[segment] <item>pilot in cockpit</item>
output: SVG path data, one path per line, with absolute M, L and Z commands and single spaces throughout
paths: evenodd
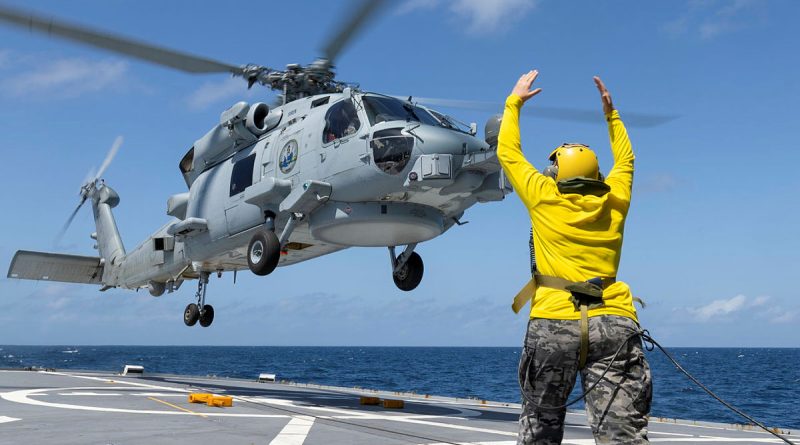
M 334 109 L 328 116 L 326 120 L 325 135 L 325 143 L 330 142 L 356 133 L 360 125 L 355 108 L 349 101 L 332 106 L 339 109 Z

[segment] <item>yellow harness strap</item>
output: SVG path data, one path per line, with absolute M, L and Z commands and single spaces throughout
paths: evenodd
M 535 275 L 517 294 L 514 298 L 512 305 L 512 309 L 514 313 L 518 313 L 527 303 L 531 299 L 535 293 L 537 286 Z
M 579 369 L 584 369 L 588 355 L 589 343 L 588 309 L 588 305 L 583 302 L 580 306 L 580 313 L 581 317 L 580 322 L 581 337 L 579 353 Z
M 566 287 L 577 283 L 558 277 L 545 275 L 535 274 L 531 280 L 517 293 L 512 304 L 512 310 L 517 314 L 533 296 L 538 286 L 552 288 L 567 291 Z M 584 369 L 588 355 L 589 343 L 588 308 L 588 304 L 583 302 L 579 305 L 580 315 L 580 326 L 581 336 L 579 354 L 579 369 Z M 617 281 L 613 278 L 602 278 L 602 287 L 605 289 Z

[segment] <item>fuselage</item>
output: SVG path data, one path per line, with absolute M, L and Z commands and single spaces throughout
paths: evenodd
M 239 105 L 239 122 L 233 108 L 223 113 L 220 124 L 196 142 L 181 162 L 181 170 L 189 188 L 188 192 L 171 196 L 167 212 L 174 217 L 107 272 L 110 285 L 131 288 L 164 284 L 171 286 L 202 271 L 215 272 L 247 269 L 245 251 L 252 232 L 265 224 L 265 215 L 274 217 L 275 233 L 280 233 L 294 213 L 286 210 L 289 193 L 308 187 L 310 180 L 324 184 L 330 195 L 318 197 L 325 202 L 302 216 L 285 244 L 279 265 L 288 265 L 353 246 L 390 246 L 423 242 L 453 227 L 465 210 L 477 202 L 496 201 L 508 193 L 492 148 L 445 116 L 431 110 L 386 96 L 348 91 L 302 98 L 268 111 L 268 115 L 257 117 L 263 125 L 249 137 L 246 132 L 261 109 Z

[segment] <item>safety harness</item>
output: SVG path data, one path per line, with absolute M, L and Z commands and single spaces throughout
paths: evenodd
M 515 297 L 511 307 L 516 314 L 531 299 L 535 292 L 537 287 L 545 287 L 570 292 L 570 299 L 580 313 L 580 328 L 581 334 L 579 354 L 579 369 L 584 369 L 588 355 L 589 341 L 588 311 L 603 306 L 603 291 L 617 281 L 615 277 L 602 278 L 598 277 L 582 282 L 575 282 L 558 277 L 534 273 L 532 278 Z

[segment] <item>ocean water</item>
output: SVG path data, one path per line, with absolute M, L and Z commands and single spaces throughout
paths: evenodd
M 13 346 L 0 346 L 0 368 L 40 367 L 120 371 L 125 364 L 143 364 L 147 372 L 245 378 L 253 379 L 261 372 L 276 373 L 278 379 L 292 382 L 413 392 L 427 394 L 519 403 L 520 397 L 516 376 L 520 348 L 498 347 L 238 347 L 158 346 Z M 670 353 L 692 374 L 726 401 L 769 426 L 800 429 L 800 349 L 738 348 L 669 348 Z M 648 353 L 654 382 L 653 416 L 727 423 L 747 423 L 743 419 L 723 406 L 692 383 L 657 350 Z M 579 402 L 573 408 L 583 408 Z

